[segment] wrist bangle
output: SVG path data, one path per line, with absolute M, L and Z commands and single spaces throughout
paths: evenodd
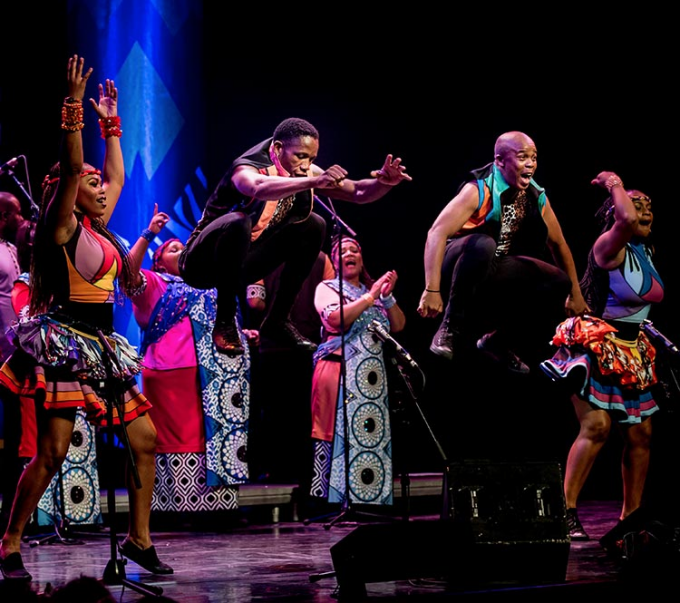
M 246 291 L 246 295 L 248 299 L 253 298 L 259 298 L 266 301 L 266 290 L 264 285 L 257 284 L 247 285 Z
M 369 306 L 373 306 L 375 302 L 375 298 L 369 293 L 365 293 L 360 297 L 363 299 L 368 302 L 369 302 Z
M 380 298 L 380 300 L 382 305 L 385 310 L 388 310 L 396 304 L 396 300 L 393 294 L 390 294 L 384 297 L 381 293 Z
M 112 136 L 120 138 L 122 135 L 122 131 L 120 127 L 121 123 L 121 119 L 120 116 L 112 116 L 110 117 L 100 118 L 99 121 L 101 136 L 102 140 Z
M 440 290 L 434 290 L 426 288 L 425 290 L 426 292 L 435 293 L 440 293 Z
M 62 106 L 61 114 L 62 118 L 61 128 L 69 132 L 76 132 L 80 130 L 84 127 L 83 114 L 83 107 L 82 100 L 71 97 L 66 97 Z
M 610 193 L 612 189 L 612 188 L 618 185 L 622 186 L 622 182 L 620 178 L 619 177 L 615 175 L 610 175 L 605 182 L 605 186 Z
M 148 242 L 152 242 L 156 235 L 156 234 L 151 231 L 149 228 L 143 230 L 141 234 L 139 236 L 144 239 Z

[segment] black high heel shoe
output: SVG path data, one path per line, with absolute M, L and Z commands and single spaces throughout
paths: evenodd
M 10 554 L 4 559 L 0 559 L 0 570 L 5 580 L 20 581 L 32 581 L 32 576 L 26 569 L 23 563 L 21 555 L 18 551 Z
M 159 560 L 157 553 L 153 545 L 145 549 L 142 549 L 130 540 L 125 540 L 119 547 L 121 554 L 151 573 L 165 575 L 174 573 L 173 568 Z

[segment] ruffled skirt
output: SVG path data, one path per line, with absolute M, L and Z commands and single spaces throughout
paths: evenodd
M 113 424 L 120 424 L 121 413 L 126 423 L 146 412 L 152 405 L 140 391 L 135 377 L 141 370 L 141 362 L 137 352 L 124 337 L 114 332 L 102 333 L 87 325 L 62 317 L 57 318 L 48 314 L 42 314 L 11 326 L 8 336 L 13 339 L 17 349 L 0 368 L 0 384 L 24 399 L 31 398 L 49 410 L 71 409 L 81 407 L 85 409 L 88 420 L 101 425 L 107 425 L 107 403 L 112 403 Z
M 569 383 L 573 390 L 596 407 L 612 412 L 620 423 L 630 424 L 638 423 L 660 409 L 653 398 L 652 388 L 657 382 L 655 366 L 656 351 L 644 332 L 640 331 L 635 341 L 627 341 L 616 336 L 617 329 L 602 319 L 590 316 L 568 318 L 558 326 L 552 342 L 558 349 L 551 358 L 540 363 L 542 369 L 553 381 Z

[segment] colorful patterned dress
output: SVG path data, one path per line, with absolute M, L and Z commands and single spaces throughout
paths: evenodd
M 315 440 L 314 473 L 310 492 L 312 496 L 327 498 L 332 503 L 345 501 L 348 481 L 351 501 L 355 503 L 389 505 L 393 503 L 393 475 L 391 430 L 386 372 L 381 341 L 366 328 L 375 319 L 389 330 L 389 319 L 379 300 L 375 305 L 364 311 L 353 323 L 344 336 L 345 385 L 343 389 L 338 354 L 333 354 L 342 344 L 340 335 L 329 335 L 315 353 L 312 399 L 313 429 L 312 436 Z M 344 281 L 342 287 L 345 304 L 358 299 L 369 290 L 363 285 L 358 288 Z M 340 286 L 338 279 L 330 279 L 319 284 L 340 292 Z M 334 412 L 329 412 L 322 400 L 328 400 Z M 345 431 L 345 415 L 348 419 Z
M 156 479 L 151 508 L 157 511 L 185 512 L 230 510 L 238 508 L 238 485 L 247 481 L 246 447 L 250 397 L 250 358 L 247 340 L 241 334 L 245 354 L 232 358 L 215 350 L 211 336 L 216 310 L 214 289 L 204 290 L 190 287 L 179 277 L 142 269 L 145 286 L 132 298 L 134 315 L 143 331 L 141 350 L 144 367 L 142 373 L 143 390 L 153 404 L 150 414 L 158 432 L 156 463 Z
M 620 423 L 631 424 L 638 423 L 660 410 L 653 396 L 652 386 L 658 382 L 655 367 L 656 350 L 640 326 L 649 313 L 652 304 L 662 301 L 664 293 L 663 284 L 654 266 L 649 248 L 642 242 L 631 242 L 626 245 L 624 262 L 614 270 L 608 271 L 595 267 L 591 252 L 589 261 L 596 277 L 581 284 L 591 309 L 596 305 L 590 302 L 588 287 L 595 287 L 598 281 L 597 275 L 605 273 L 606 301 L 601 318 L 595 316 L 573 317 L 566 320 L 557 327 L 552 343 L 558 348 L 553 357 L 541 363 L 542 370 L 555 381 L 568 381 L 579 395 L 596 407 L 612 412 Z

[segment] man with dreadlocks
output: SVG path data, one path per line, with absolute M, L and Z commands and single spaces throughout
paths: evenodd
M 650 459 L 651 417 L 659 408 L 653 396 L 652 387 L 657 381 L 655 366 L 656 350 L 641 327 L 652 305 L 663 300 L 663 284 L 652 262 L 653 248 L 650 237 L 653 218 L 651 199 L 639 190 L 625 189 L 620 178 L 614 172 L 603 171 L 591 182 L 610 193 L 597 215 L 603 229 L 590 250 L 587 267 L 581 285 L 592 314 L 567 319 L 558 326 L 551 343 L 558 348 L 553 357 L 541 363 L 541 367 L 553 380 L 569 383 L 574 409 L 580 424 L 580 430 L 568 453 L 564 486 L 569 532 L 572 540 L 589 540 L 577 514 L 577 500 L 598 454 L 607 440 L 612 424 L 616 421 L 624 440 L 621 468 L 623 483 L 623 504 L 619 519 L 623 520 L 640 507 Z

